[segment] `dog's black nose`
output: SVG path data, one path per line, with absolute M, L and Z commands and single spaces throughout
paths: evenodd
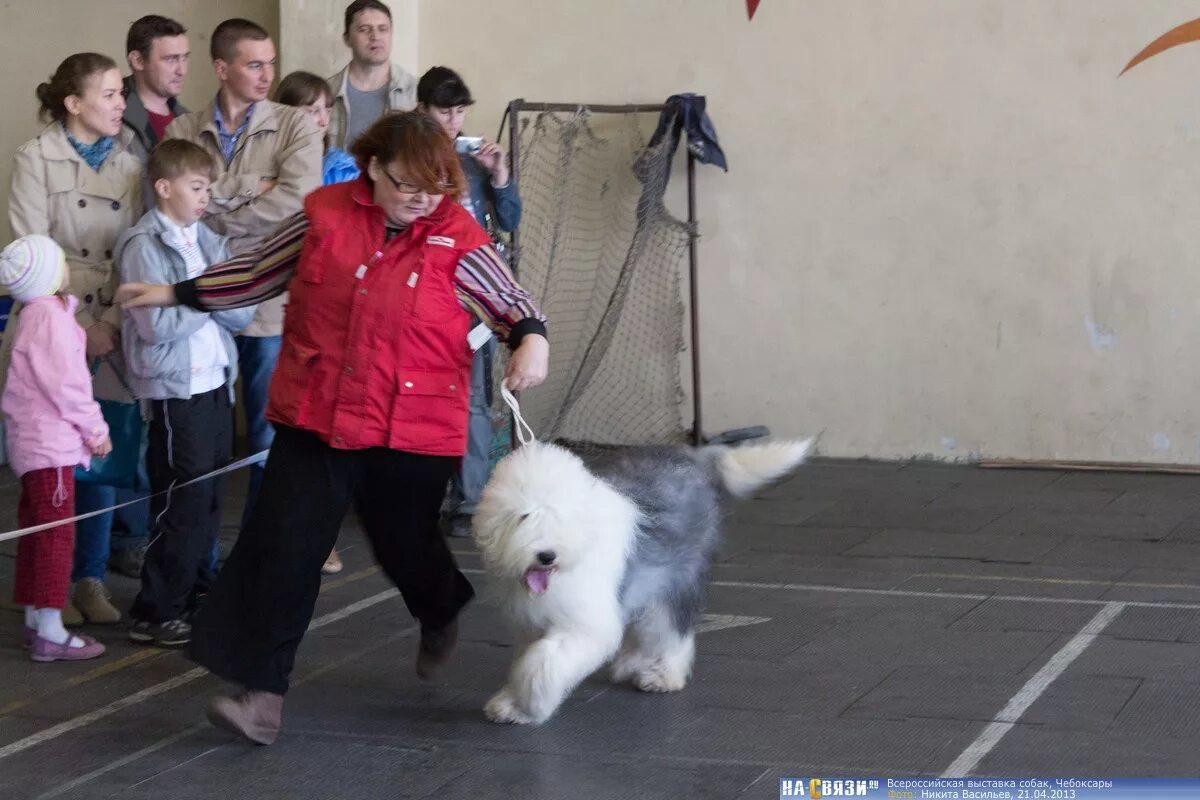
M 537 559 L 539 563 L 545 566 L 550 566 L 556 559 L 556 553 L 553 551 L 541 551 L 536 554 Z

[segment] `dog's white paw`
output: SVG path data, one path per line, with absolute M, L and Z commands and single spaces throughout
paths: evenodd
M 686 687 L 687 675 L 678 673 L 668 669 L 663 664 L 655 664 L 633 676 L 633 684 L 639 691 L 661 693 L 680 691 Z
M 529 724 L 534 722 L 533 717 L 521 711 L 510 693 L 505 689 L 493 696 L 484 707 L 485 716 L 492 722 L 506 724 Z
M 613 661 L 610 667 L 610 681 L 618 684 L 627 682 L 633 679 L 637 674 L 647 667 L 645 659 L 634 653 L 622 653 Z

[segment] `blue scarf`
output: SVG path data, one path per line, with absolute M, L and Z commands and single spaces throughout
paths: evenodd
M 102 137 L 92 144 L 85 144 L 80 142 L 69 133 L 64 124 L 63 129 L 70 143 L 76 151 L 93 170 L 99 171 L 111 152 L 114 144 L 113 137 Z

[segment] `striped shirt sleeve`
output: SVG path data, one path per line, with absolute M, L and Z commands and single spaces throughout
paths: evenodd
M 504 259 L 490 243 L 465 253 L 458 263 L 454 278 L 455 291 L 462 305 L 491 328 L 502 341 L 506 341 L 510 347 L 515 348 L 523 336 L 532 332 L 546 336 L 545 318 L 531 294 L 518 284 Z
M 256 249 L 210 267 L 201 276 L 175 285 L 176 295 L 180 303 L 204 311 L 219 311 L 255 305 L 278 296 L 286 291 L 298 264 L 305 233 L 309 228 L 309 223 L 302 211 L 283 222 L 272 236 Z

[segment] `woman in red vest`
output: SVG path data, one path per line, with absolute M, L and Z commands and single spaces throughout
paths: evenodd
M 317 189 L 305 199 L 305 208 L 257 251 L 210 268 L 202 277 L 172 286 L 126 285 L 117 296 L 126 307 L 180 304 L 207 311 L 247 306 L 290 289 L 280 357 L 271 388 L 267 415 L 276 429 L 258 503 L 194 623 L 189 657 L 245 690 L 236 696 L 215 698 L 208 709 L 209 721 L 264 745 L 276 740 L 281 725 L 282 705 L 297 648 L 311 620 L 320 584 L 320 571 L 348 508 L 355 505 L 378 561 L 421 626 L 416 672 L 426 678 L 447 660 L 456 642 L 458 613 L 474 594 L 437 527 L 439 508 L 449 478 L 465 450 L 472 352 L 467 335 L 472 312 L 513 349 L 505 376 L 514 391 L 543 382 L 549 365 L 545 321 L 532 297 L 517 284 L 485 232 L 455 199 L 466 187 L 453 146 L 435 122 L 419 113 L 386 115 L 357 140 L 353 150 L 363 177 Z

